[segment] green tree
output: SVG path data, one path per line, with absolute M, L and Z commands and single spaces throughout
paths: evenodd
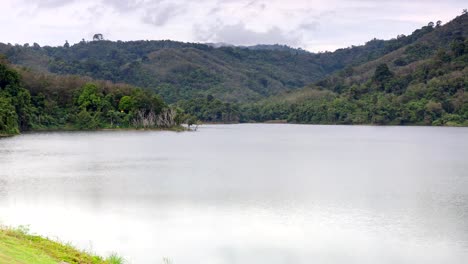
M 18 122 L 18 117 L 16 113 L 15 109 L 11 102 L 8 98 L 2 97 L 0 94 L 0 135 L 3 134 L 15 134 L 19 133 Z
M 29 92 L 21 86 L 20 80 L 20 76 L 18 72 L 14 70 L 9 68 L 4 64 L 0 63 L 0 96 L 3 96 L 5 98 L 9 98 L 9 100 L 15 109 L 17 117 L 17 122 L 20 130 L 26 130 L 30 128 L 30 122 L 32 109 L 31 104 L 31 97 Z
M 76 117 L 76 126 L 80 129 L 95 129 L 99 127 L 98 122 L 96 122 L 95 117 L 90 114 L 92 113 L 90 113 L 84 109 L 80 111 Z
M 124 96 L 120 99 L 118 107 L 120 111 L 123 111 L 127 113 L 132 110 L 133 110 L 135 106 L 135 102 L 133 98 L 130 96 Z
M 90 83 L 86 83 L 82 89 L 81 93 L 78 98 L 77 102 L 79 107 L 82 109 L 89 111 L 100 111 L 102 104 L 103 95 L 102 94 L 99 90 L 99 89 L 96 84 Z
M 381 89 L 383 89 L 385 84 L 393 77 L 393 73 L 390 70 L 387 64 L 383 63 L 384 64 L 380 64 L 377 66 L 373 76 L 373 81 L 377 83 Z

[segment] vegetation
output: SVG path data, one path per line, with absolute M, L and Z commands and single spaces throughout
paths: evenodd
M 179 109 L 175 109 L 167 105 L 160 96 L 146 89 L 137 88 L 127 85 L 95 80 L 76 76 L 57 76 L 35 72 L 23 69 L 14 69 L 4 61 L 0 63 L 0 134 L 5 135 L 17 134 L 21 131 L 52 129 L 88 129 L 111 128 L 175 128 L 191 116 L 186 115 Z
M 178 106 L 198 119 L 207 122 L 232 123 L 236 123 L 240 121 L 240 110 L 238 105 L 234 103 L 225 103 L 220 100 L 215 98 L 211 95 L 207 95 L 209 96 L 196 98 L 189 100 L 182 100 L 178 102 Z
M 443 27 L 439 21 L 436 26 L 432 23 L 408 36 L 384 42 L 372 40 L 392 51 L 376 59 L 353 66 L 348 66 L 344 69 L 300 90 L 287 92 L 252 103 L 242 104 L 228 104 L 214 103 L 201 97 L 180 103 L 182 107 L 202 120 L 211 121 L 220 121 L 263 122 L 271 120 L 285 120 L 296 123 L 333 124 L 434 125 L 468 126 L 468 31 L 468 14 L 463 14 Z M 400 43 L 412 43 L 401 47 Z M 230 116 L 226 121 L 224 116 Z M 213 115 L 210 109 L 215 110 Z
M 2 228 L 0 231 L 0 263 L 23 264 L 56 264 L 60 262 L 65 262 L 71 264 L 123 264 L 124 262 L 123 258 L 113 255 L 106 259 L 78 250 L 69 245 L 60 243 L 38 236 L 29 234 L 26 228 L 13 229 L 9 228 Z
M 184 122 L 196 124 L 196 118 L 206 122 L 260 122 L 272 120 L 285 120 L 298 123 L 345 124 L 376 124 L 467 125 L 467 80 L 468 14 L 464 14 L 444 25 L 438 21 L 416 30 L 409 36 L 400 35 L 390 40 L 372 40 L 362 46 L 354 46 L 332 52 L 314 53 L 279 45 L 259 45 L 251 47 L 216 47 L 208 45 L 167 41 L 150 41 L 110 42 L 97 33 L 92 41 L 58 47 L 23 46 L 0 43 L 0 52 L 19 67 L 14 70 L 3 64 L 0 73 L 0 134 L 14 134 L 21 130 L 34 129 L 66 128 L 85 129 L 124 127 L 170 127 Z M 117 82 L 123 82 L 144 88 L 134 88 Z M 108 81 L 96 81 L 90 78 L 104 79 Z M 75 74 L 81 77 L 67 75 Z
M 279 45 L 260 45 L 249 47 L 222 46 L 217 48 L 209 45 L 190 43 L 184 43 L 166 40 L 158 41 L 143 41 L 115 42 L 104 40 L 101 34 L 96 34 L 91 42 L 83 41 L 71 46 L 67 43 L 62 47 L 42 47 L 37 43 L 31 46 L 23 45 L 0 44 L 0 53 L 5 54 L 12 63 L 43 71 L 64 75 L 71 74 L 118 82 L 122 82 L 153 90 L 159 94 L 169 103 L 211 95 L 225 102 L 254 102 L 279 93 L 304 87 L 350 65 L 357 65 L 380 57 L 405 45 L 411 44 L 433 29 L 425 26 L 410 36 L 403 36 L 387 41 L 374 39 L 363 46 L 355 46 L 331 52 L 314 53 Z

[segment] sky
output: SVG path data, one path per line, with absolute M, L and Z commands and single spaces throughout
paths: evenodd
M 37 42 L 42 46 L 47 45 L 55 46 L 64 44 L 66 39 L 71 45 L 84 39 L 90 41 L 95 33 L 101 33 L 107 40 L 153 40 L 168 39 L 187 42 L 214 43 L 227 43 L 237 45 L 282 44 L 315 52 L 322 51 L 330 51 L 355 45 L 360 45 L 373 38 L 384 39 L 394 38 L 399 34 L 408 34 L 432 21 L 440 20 L 444 23 L 449 21 L 461 13 L 463 9 L 468 7 L 466 0 L 267 0 L 131 0 L 0 0 L 0 42 L 16 44 L 32 43 Z

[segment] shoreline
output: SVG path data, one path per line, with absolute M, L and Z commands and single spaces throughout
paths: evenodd
M 0 263 L 37 264 L 35 263 L 48 264 L 55 264 L 59 263 L 74 264 L 86 263 L 101 264 L 121 264 L 125 263 L 123 258 L 113 254 L 106 258 L 78 249 L 67 243 L 54 240 L 35 234 L 30 234 L 28 229 L 22 226 L 15 228 L 0 226 Z
M 82 132 L 105 131 L 166 131 L 177 132 L 194 131 L 184 126 L 177 126 L 170 128 L 110 128 L 88 129 L 80 129 L 68 127 L 58 128 L 46 128 L 34 129 L 26 131 L 16 134 L 0 134 L 0 138 L 4 138 L 17 136 L 23 134 L 33 133 L 48 132 Z
M 225 122 L 202 122 L 198 125 L 226 125 L 255 124 L 278 125 L 297 125 L 324 126 L 358 126 L 381 127 L 436 127 L 443 128 L 441 127 L 449 128 L 447 127 L 456 128 L 467 128 L 468 124 L 444 125 L 437 126 L 433 125 L 417 124 L 402 124 L 404 125 L 390 124 L 383 125 L 377 124 L 334 124 L 330 123 L 326 124 L 314 123 L 298 123 L 288 122 L 284 120 L 271 120 L 263 122 Z M 88 129 L 80 129 L 67 127 L 61 128 L 43 128 L 25 131 L 17 134 L 0 134 L 0 139 L 3 138 L 13 137 L 18 135 L 31 133 L 44 132 L 81 132 L 104 131 L 166 131 L 177 132 L 196 131 L 196 129 L 190 129 L 185 126 L 179 126 L 171 128 L 110 128 Z
M 279 125 L 299 125 L 322 126 L 360 126 L 383 127 L 459 127 L 463 128 L 464 127 L 468 127 L 468 122 L 466 125 L 462 124 L 452 125 L 442 125 L 438 126 L 434 125 L 418 124 L 387 124 L 385 125 L 368 123 L 370 124 L 349 124 L 327 123 L 305 123 L 285 122 L 282 120 L 277 121 L 273 120 L 272 121 L 258 122 L 236 122 L 238 123 L 229 122 L 225 123 L 221 122 L 201 122 L 200 125 L 225 125 L 248 124 L 256 124 Z

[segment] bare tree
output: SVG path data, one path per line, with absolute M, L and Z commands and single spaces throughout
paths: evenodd
M 157 127 L 162 128 L 169 128 L 173 127 L 177 125 L 176 121 L 177 113 L 176 109 L 171 108 L 167 108 L 162 111 L 158 116 L 153 111 L 147 112 L 143 110 L 138 111 L 132 121 L 133 126 L 137 128 L 153 128 Z
M 132 122 L 134 127 L 139 128 L 149 128 L 156 127 L 156 121 L 157 117 L 155 113 L 152 111 L 148 112 L 150 113 L 145 113 L 145 111 L 143 110 L 141 110 L 137 112 L 135 117 Z
M 156 122 L 157 126 L 160 127 L 167 128 L 172 127 L 176 125 L 176 120 L 177 112 L 175 109 L 171 108 L 168 108 L 164 110 L 158 115 Z

